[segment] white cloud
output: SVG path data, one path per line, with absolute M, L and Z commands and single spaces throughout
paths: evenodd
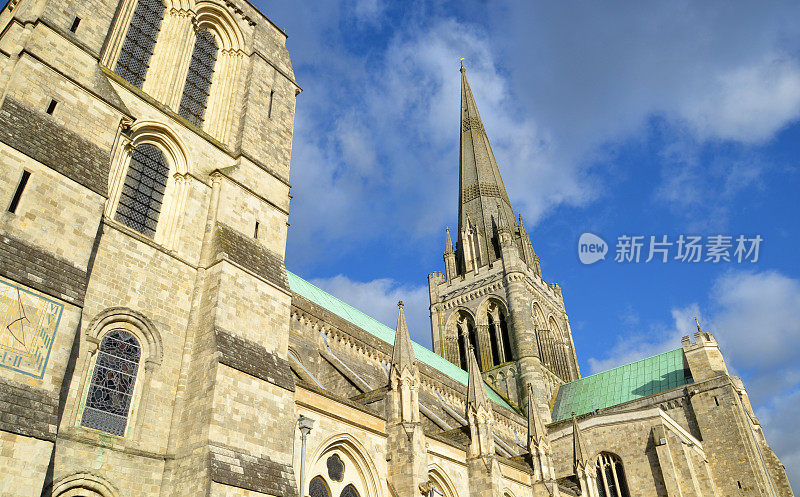
M 736 195 L 759 183 L 766 165 L 756 160 L 725 161 L 714 170 L 703 168 L 696 152 L 707 141 L 729 140 L 746 145 L 763 143 L 800 116 L 800 67 L 797 56 L 800 24 L 788 21 L 800 16 L 800 4 L 793 2 L 746 2 L 732 9 L 720 2 L 667 2 L 580 4 L 569 2 L 532 3 L 507 0 L 491 6 L 467 5 L 458 19 L 426 1 L 409 4 L 400 18 L 384 23 L 390 12 L 381 0 L 357 0 L 339 5 L 325 2 L 305 10 L 276 3 L 266 8 L 279 24 L 291 24 L 289 44 L 298 78 L 307 91 L 298 97 L 292 177 L 293 195 L 290 255 L 310 260 L 321 245 L 330 253 L 346 254 L 380 237 L 393 237 L 403 243 L 441 237 L 441 228 L 456 217 L 459 80 L 456 61 L 465 56 L 472 87 L 515 208 L 525 214 L 529 228 L 559 205 L 585 205 L 602 196 L 607 183 L 616 181 L 608 145 L 644 135 L 653 119 L 664 119 L 675 134 L 666 138 L 678 144 L 660 156 L 662 186 L 654 190 L 655 198 L 689 219 L 703 218 L 705 223 L 690 228 L 708 229 L 725 223 Z M 378 42 L 366 49 L 358 39 L 378 35 Z M 479 25 L 468 22 L 486 14 Z
M 696 330 L 693 328 L 694 316 L 703 319 L 697 304 L 692 304 L 683 308 L 673 309 L 671 312 L 673 320 L 672 326 L 651 326 L 650 333 L 641 333 L 618 340 L 606 357 L 600 358 L 592 357 L 588 359 L 592 374 L 626 364 L 670 350 L 680 346 L 681 337 L 692 334 Z M 631 308 L 626 313 L 634 312 Z
M 407 285 L 402 285 L 391 279 L 385 278 L 362 282 L 354 281 L 344 275 L 338 275 L 333 277 L 312 279 L 312 283 L 395 330 L 398 313 L 398 301 L 403 300 L 408 327 L 413 340 L 431 348 L 431 329 L 429 313 L 429 297 L 427 287 Z
M 706 313 L 702 315 L 700 306 L 695 303 L 672 311 L 673 326 L 651 326 L 650 333 L 632 338 L 621 338 L 606 357 L 588 359 L 593 373 L 604 370 L 674 348 L 680 344 L 680 337 L 693 334 L 693 315 L 699 317 L 705 331 L 711 331 L 720 344 L 730 373 L 743 376 L 750 396 L 773 448 L 789 471 L 790 478 L 796 489 L 800 484 L 800 473 L 797 469 L 800 462 L 800 431 L 797 424 L 797 414 L 800 410 L 800 369 L 797 365 L 797 355 L 800 350 L 800 281 L 774 271 L 755 272 L 731 271 L 720 276 L 711 287 Z
M 713 300 L 717 309 L 712 316 L 711 321 L 727 359 L 738 368 L 753 368 L 767 374 L 775 374 L 775 370 L 795 365 L 800 344 L 800 281 L 773 271 L 759 272 L 728 272 L 716 281 L 712 290 Z

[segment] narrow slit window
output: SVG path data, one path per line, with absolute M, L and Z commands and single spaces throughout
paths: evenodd
M 270 93 L 269 99 L 268 114 L 268 118 L 271 119 L 272 115 L 273 104 L 274 98 L 274 90 L 271 90 Z
M 259 227 L 259 222 L 257 221 L 255 222 L 254 233 L 254 238 L 257 239 L 258 239 Z
M 49 103 L 47 108 L 46 113 L 50 115 L 53 115 L 55 109 L 58 103 L 55 99 L 51 99 Z
M 8 212 L 15 213 L 31 173 L 26 170 L 24 170 L 13 197 L 11 202 L 8 208 Z
M 719 402 L 717 397 L 715 395 L 714 398 L 713 396 L 714 400 L 716 406 L 719 406 Z
M 77 16 L 76 15 L 70 28 L 70 32 L 75 33 L 76 32 L 79 25 L 81 21 L 81 18 Z
M 217 43 L 213 34 L 207 30 L 201 30 L 197 34 L 188 72 L 184 86 L 183 93 L 179 109 L 179 115 L 183 117 L 196 126 L 201 127 L 204 121 L 218 49 Z
M 142 88 L 160 29 L 164 15 L 165 7 L 161 0 L 139 0 L 137 4 L 118 59 L 114 71 L 116 73 L 136 87 Z

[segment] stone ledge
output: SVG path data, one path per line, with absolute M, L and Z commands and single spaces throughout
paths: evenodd
M 267 351 L 265 347 L 220 329 L 215 329 L 219 362 L 239 371 L 268 382 L 287 390 L 294 391 L 295 387 L 294 379 L 288 361 L 280 358 L 276 355 Z
M 57 434 L 58 416 L 58 399 L 56 395 L 35 387 L 16 383 L 0 378 L 0 430 L 24 436 L 55 442 Z
M 0 266 L 0 275 L 7 278 L 82 308 L 85 295 L 87 280 L 86 272 L 67 261 L 27 242 L 10 236 L 6 234 L 0 234 L 0 258 L 3 262 Z
M 255 456 L 235 448 L 218 444 L 209 444 L 209 467 L 211 480 L 218 483 L 270 495 L 283 496 L 289 496 L 297 494 L 294 478 L 293 468 L 289 465 L 278 463 L 267 457 Z
M 0 109 L 0 141 L 71 179 L 103 197 L 107 197 L 107 191 L 110 154 L 73 131 L 59 124 L 52 118 L 8 96 Z
M 216 236 L 216 242 L 217 256 L 247 270 L 286 291 L 290 291 L 286 271 L 282 257 L 266 248 L 253 239 L 245 236 L 233 228 L 223 223 L 217 223 Z

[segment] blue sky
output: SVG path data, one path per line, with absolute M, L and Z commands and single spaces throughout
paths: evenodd
M 795 252 L 800 245 L 800 154 L 800 4 L 791 2 L 689 2 L 384 2 L 377 0 L 343 2 L 256 2 L 287 34 L 296 77 L 304 91 L 297 100 L 291 180 L 293 196 L 286 260 L 288 268 L 394 327 L 397 299 L 404 299 L 413 337 L 430 346 L 426 274 L 443 269 L 444 227 L 457 225 L 459 58 L 464 56 L 470 82 L 516 212 L 523 215 L 547 281 L 561 283 L 583 375 L 679 346 L 681 336 L 694 331 L 693 315 L 720 340 L 730 369 L 744 378 L 767 436 L 788 469 L 795 488 L 800 488 L 800 365 L 800 265 Z M 621 235 L 760 235 L 763 239 L 757 263 L 617 263 L 612 260 L 617 237 Z M 577 238 L 588 231 L 598 234 L 613 246 L 607 259 L 590 266 L 579 264 Z

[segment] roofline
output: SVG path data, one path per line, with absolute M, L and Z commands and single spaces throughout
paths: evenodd
M 678 350 L 682 350 L 682 347 L 677 347 L 672 349 L 671 349 L 628 363 L 620 365 L 610 369 L 595 373 L 591 375 L 582 377 L 565 383 L 561 385 L 562 387 L 571 384 L 603 374 L 611 372 L 621 368 L 635 364 L 644 361 L 655 358 L 668 353 L 677 351 Z

